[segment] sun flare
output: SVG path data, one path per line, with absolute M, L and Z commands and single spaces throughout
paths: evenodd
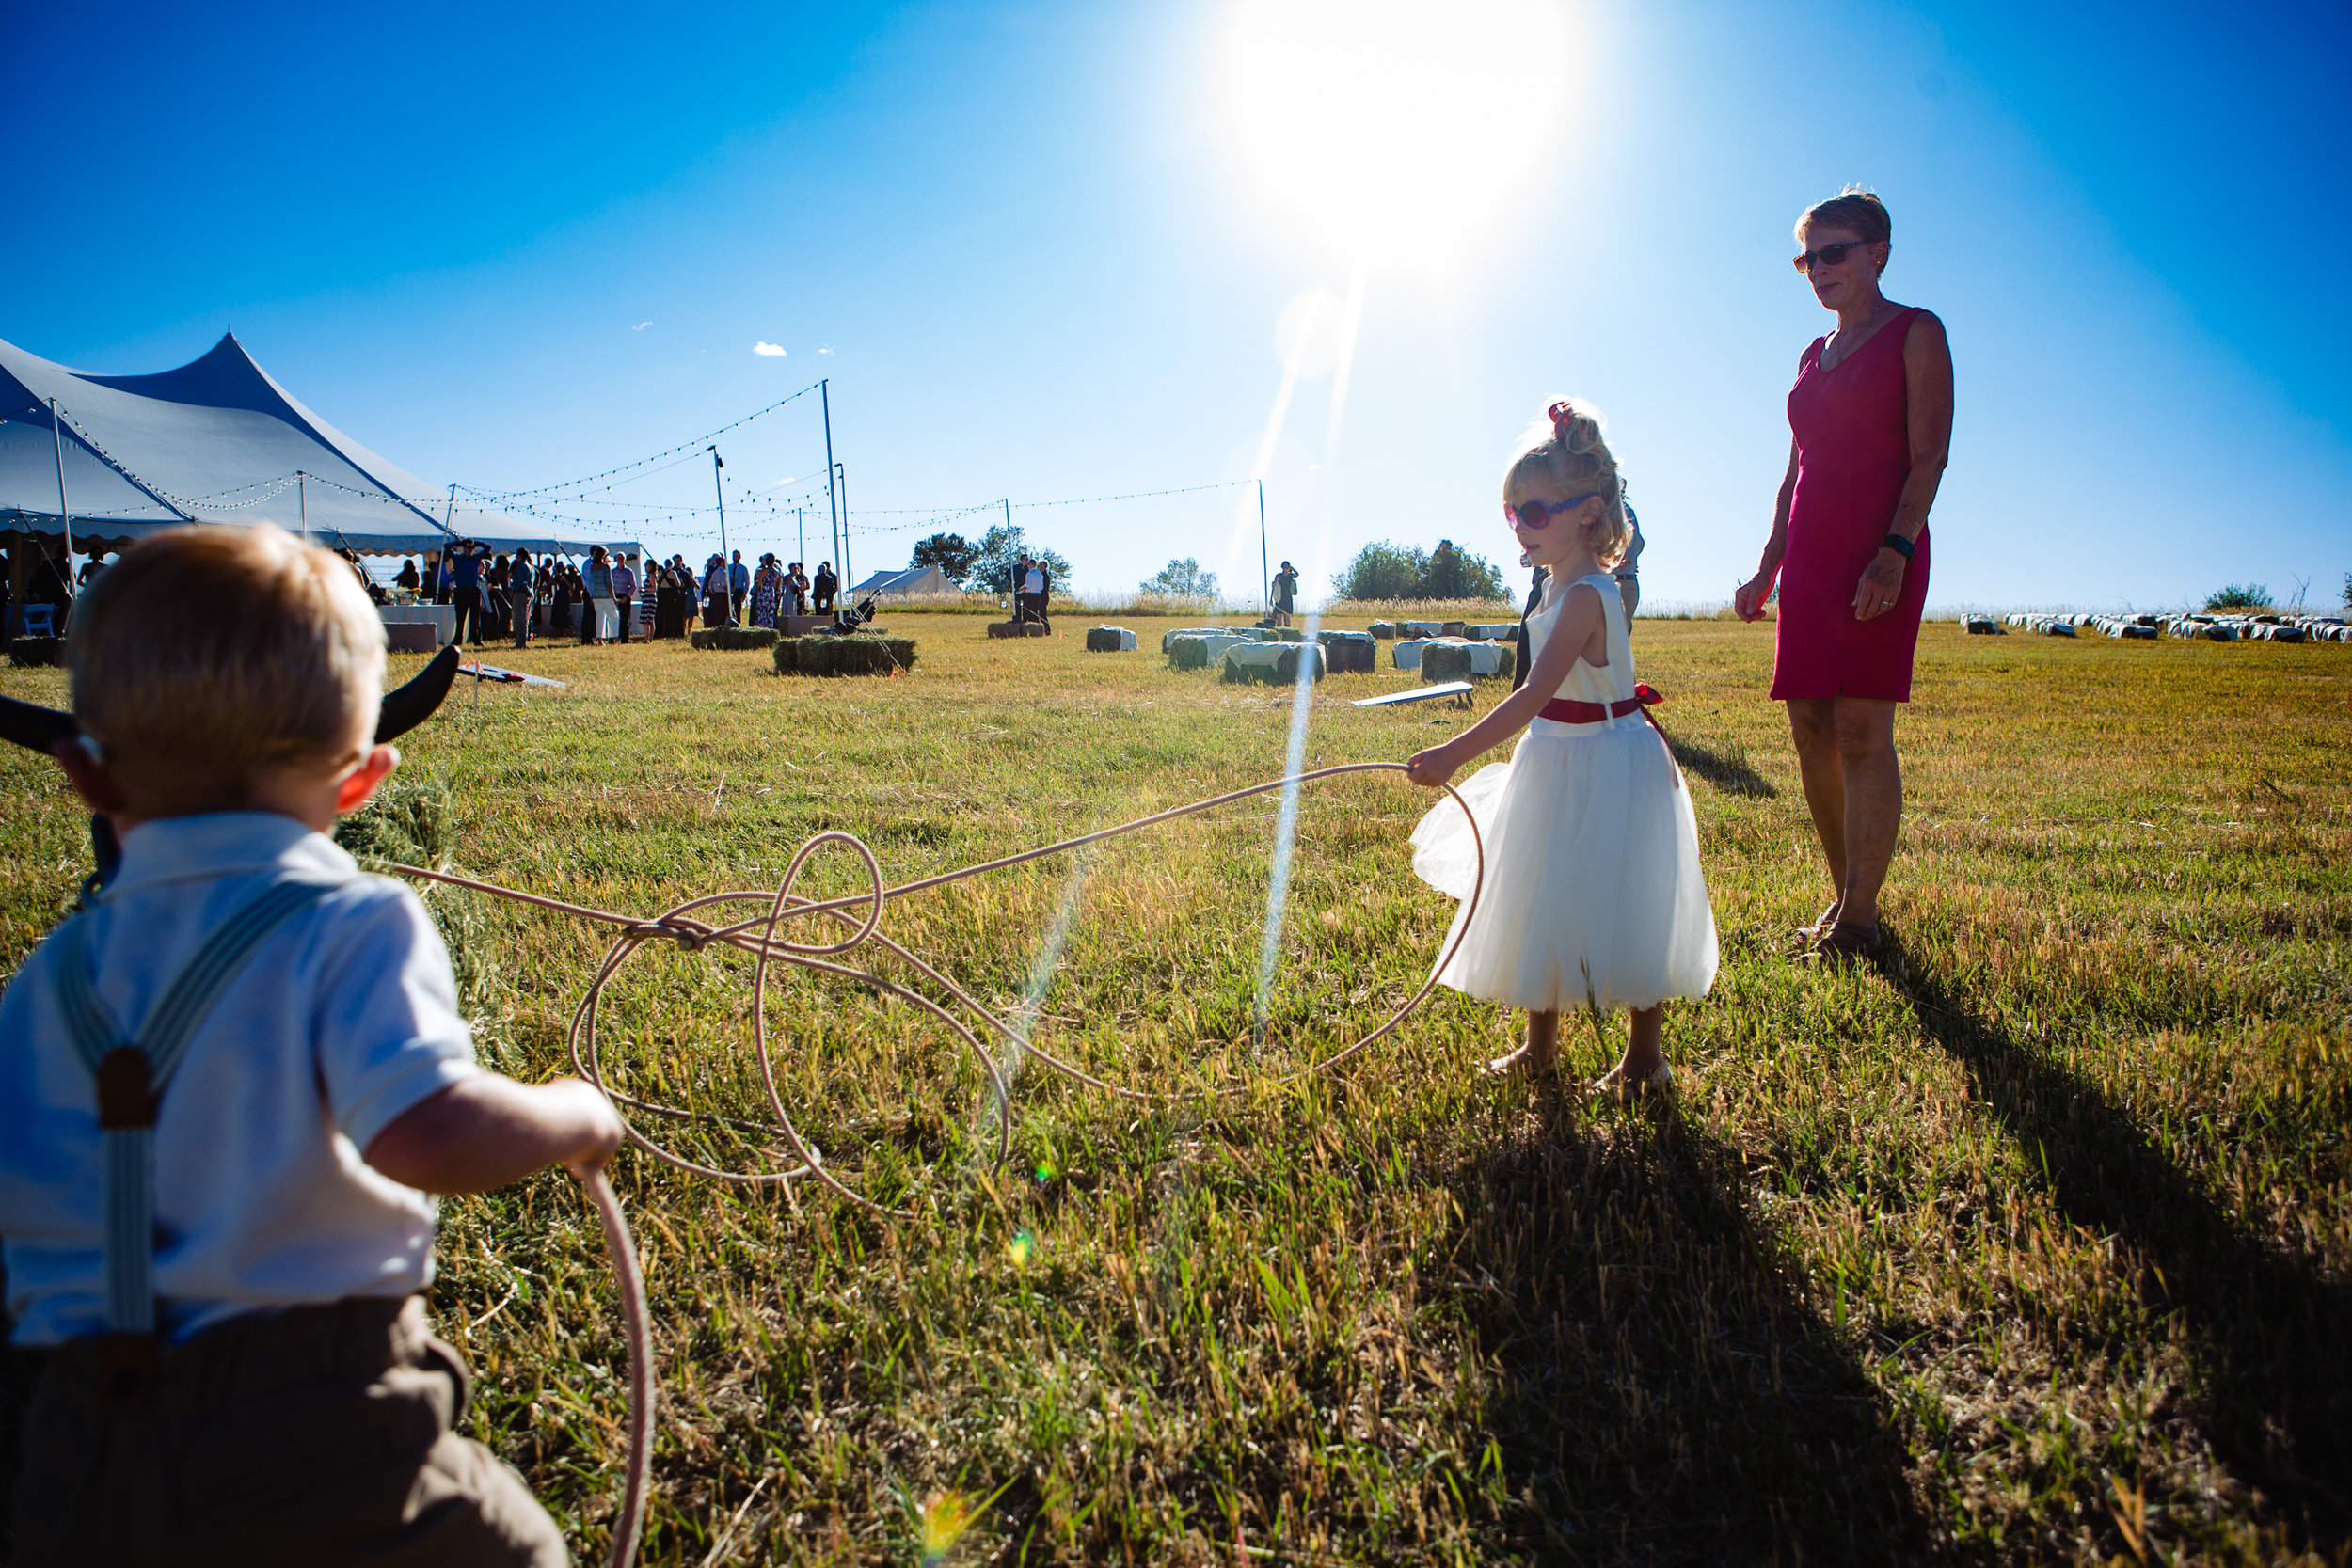
M 1226 73 L 1234 142 L 1271 206 L 1356 263 L 1428 264 L 1443 261 L 1507 219 L 1508 198 L 1555 153 L 1575 61 L 1562 8 L 1551 0 L 1237 0 L 1226 39 Z

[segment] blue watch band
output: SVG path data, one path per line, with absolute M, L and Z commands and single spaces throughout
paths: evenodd
M 1907 560 L 1913 558 L 1915 548 L 1915 542 L 1905 538 L 1898 533 L 1890 531 L 1882 542 L 1882 547 L 1894 549 Z

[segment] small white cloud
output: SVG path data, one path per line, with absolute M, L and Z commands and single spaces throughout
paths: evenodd
M 642 331 L 653 325 L 652 321 L 646 321 L 636 324 L 631 329 L 633 331 Z
M 818 352 L 821 355 L 828 356 L 832 356 L 835 352 L 832 346 L 828 344 L 820 347 Z
M 782 346 L 765 341 L 755 341 L 752 352 L 756 356 L 777 357 L 786 356 L 787 351 Z

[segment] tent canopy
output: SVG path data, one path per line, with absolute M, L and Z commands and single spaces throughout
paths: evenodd
M 954 595 L 961 592 L 937 564 L 876 573 L 850 592 L 854 600 L 871 596 L 898 597 Z
M 175 370 L 148 375 L 109 376 L 71 370 L 0 341 L 0 522 L 48 534 L 59 531 L 59 459 L 63 466 L 64 511 L 75 537 L 118 547 L 150 531 L 188 523 L 275 523 L 363 553 L 413 554 L 438 548 L 451 537 L 478 539 L 492 549 L 584 554 L 592 543 L 637 554 L 639 544 L 460 503 L 343 435 L 293 398 L 228 333 L 208 354 Z

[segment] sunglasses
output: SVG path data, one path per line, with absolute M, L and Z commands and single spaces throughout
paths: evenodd
M 1792 264 L 1801 273 L 1810 274 L 1817 262 L 1833 267 L 1842 264 L 1851 253 L 1867 245 L 1869 242 L 1840 242 L 1808 250 L 1792 259 Z
M 1518 526 L 1535 531 L 1547 528 L 1553 519 L 1573 511 L 1584 501 L 1595 498 L 1597 491 L 1559 503 L 1549 503 L 1534 499 L 1525 500 L 1513 507 L 1504 507 L 1505 517 Z

